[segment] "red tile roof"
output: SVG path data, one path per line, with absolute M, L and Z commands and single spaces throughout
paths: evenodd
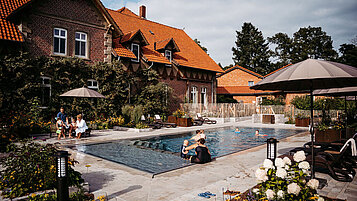
M 32 0 L 1 0 L 0 3 L 0 40 L 5 40 L 16 41 L 20 42 L 24 41 L 23 37 L 20 32 L 17 26 L 8 20 L 6 18 L 11 14 L 21 7 L 30 2 Z
M 168 61 L 161 53 L 157 52 L 154 48 L 154 43 L 171 38 L 173 38 L 178 47 L 179 47 L 180 51 L 173 54 L 173 58 L 179 65 L 189 67 L 201 69 L 218 72 L 223 72 L 221 68 L 182 30 L 154 22 L 141 18 L 133 13 L 133 12 L 126 8 L 123 8 L 116 11 L 107 9 L 109 13 L 123 32 L 129 32 L 133 31 L 140 30 L 148 41 L 150 45 L 145 46 L 143 50 L 143 54 L 149 61 L 162 63 Z
M 234 70 L 235 69 L 239 69 L 251 74 L 259 78 L 263 78 L 265 77 L 261 75 L 245 68 L 238 65 L 236 65 L 226 70 L 222 73 L 217 76 L 218 77 L 219 77 Z
M 129 58 L 136 59 L 136 57 L 133 52 L 129 50 L 123 46 L 119 42 L 115 42 L 113 48 L 114 50 L 118 56 L 125 57 Z
M 266 91 L 250 89 L 250 86 L 225 86 L 221 87 L 217 87 L 217 94 L 221 94 L 238 95 L 255 95 L 272 94 L 277 92 L 275 91 Z
M 287 65 L 282 67 L 274 71 L 269 73 L 270 74 L 268 74 L 263 77 L 266 77 L 274 73 L 287 67 L 293 64 L 289 64 Z

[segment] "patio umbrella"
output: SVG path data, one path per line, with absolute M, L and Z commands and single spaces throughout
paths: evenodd
M 60 95 L 60 97 L 71 97 L 88 98 L 104 98 L 106 97 L 96 91 L 89 89 L 85 87 L 81 87 L 83 88 L 79 88 L 71 90 Z
M 251 87 L 252 89 L 265 90 L 299 91 L 303 91 L 310 92 L 311 99 L 311 128 L 313 128 L 313 90 L 320 89 L 336 88 L 357 86 L 357 68 L 350 66 L 334 62 L 312 59 L 308 59 L 301 62 L 291 65 L 272 74 Z M 313 147 L 314 137 L 313 129 L 311 129 L 312 156 L 311 177 L 314 178 L 314 151 Z
M 313 93 L 313 95 L 320 96 L 344 96 L 345 104 L 345 111 L 346 117 L 348 116 L 347 113 L 347 96 L 357 96 L 357 87 L 346 87 L 342 88 L 338 88 L 326 89 L 315 90 Z M 347 129 L 348 119 L 346 119 L 346 137 L 347 135 Z M 355 100 L 356 102 L 356 99 Z

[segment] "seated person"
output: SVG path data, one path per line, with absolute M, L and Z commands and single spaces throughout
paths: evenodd
M 187 148 L 189 143 L 189 141 L 188 140 L 184 140 L 183 145 L 181 147 L 181 158 L 187 159 L 187 155 L 189 151 L 186 151 L 185 148 Z
M 56 130 L 57 128 L 56 132 L 58 136 L 58 140 L 60 140 L 62 134 L 65 140 L 64 128 L 63 128 L 64 126 L 63 121 L 59 118 L 57 117 L 55 118 L 56 122 Z
M 192 150 L 190 149 L 195 149 L 196 156 L 192 156 L 190 157 L 190 161 L 193 163 L 201 163 L 199 164 L 210 162 L 211 160 L 211 155 L 208 148 L 205 144 L 205 139 L 202 138 L 198 140 L 197 144 L 192 145 L 184 149 L 187 151 Z
M 198 141 L 201 137 L 201 131 L 200 130 L 196 130 L 196 135 L 191 138 L 190 140 Z
M 82 133 L 84 133 L 88 128 L 85 121 L 82 119 L 82 115 L 80 113 L 78 116 L 77 114 L 77 119 L 75 128 L 77 139 L 80 139 Z

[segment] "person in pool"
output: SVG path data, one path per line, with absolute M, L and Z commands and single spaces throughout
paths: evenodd
M 211 156 L 210 152 L 208 148 L 205 144 L 205 139 L 202 138 L 198 140 L 197 144 L 194 144 L 184 149 L 187 151 L 192 150 L 190 149 L 195 149 L 196 156 L 191 156 L 190 159 L 191 163 L 199 163 L 201 164 L 206 163 L 211 161 Z
M 259 130 L 256 130 L 255 135 L 255 136 L 259 137 L 268 136 L 266 135 L 259 134 Z
M 197 142 L 200 138 L 205 138 L 205 135 L 201 133 L 201 131 L 200 130 L 196 130 L 196 135 L 191 138 L 191 140 L 193 140 Z
M 235 129 L 235 133 L 240 133 L 241 132 L 238 127 Z
M 188 146 L 189 142 L 188 140 L 184 140 L 183 145 L 181 145 L 181 158 L 187 159 L 188 158 L 187 155 L 189 151 L 185 150 Z

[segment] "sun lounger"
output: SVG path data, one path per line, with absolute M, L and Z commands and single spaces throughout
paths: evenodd
M 211 120 L 207 118 L 203 118 L 201 114 L 199 113 L 198 112 L 196 116 L 197 116 L 196 120 L 195 118 L 194 121 L 199 121 L 203 123 L 201 124 L 205 123 L 210 124 L 215 124 L 218 122 L 215 120 Z
M 154 123 L 156 122 L 150 123 L 152 122 L 147 121 L 144 115 L 142 115 L 140 119 L 141 122 L 146 124 L 151 128 L 155 129 L 159 129 L 163 126 L 159 123 Z
M 166 127 L 169 128 L 171 127 L 174 128 L 177 126 L 176 123 L 173 123 L 163 122 L 160 116 L 161 115 L 154 115 L 155 120 L 154 123 L 155 124 L 161 124 L 161 125 Z

